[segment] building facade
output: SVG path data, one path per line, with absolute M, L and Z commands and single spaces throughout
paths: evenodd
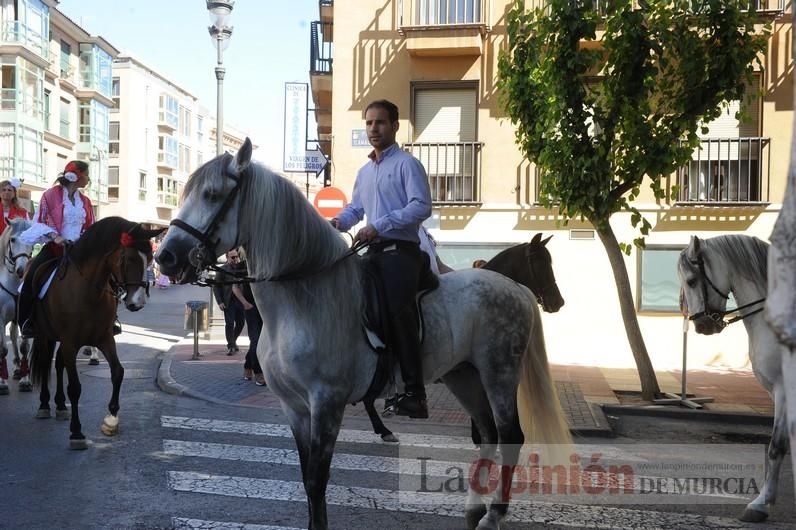
M 58 174 L 69 160 L 78 159 L 88 161 L 92 180 L 87 191 L 99 213 L 107 202 L 107 179 L 109 112 L 113 102 L 111 98 L 111 62 L 119 51 L 101 37 L 91 35 L 68 18 L 55 7 L 58 2 L 50 0 L 1 0 L 0 5 L 0 59 L 2 63 L 2 104 L 0 108 L 0 178 L 18 177 L 24 182 L 19 197 L 30 210 L 34 209 L 43 191 L 53 184 Z
M 118 215 L 154 227 L 167 227 L 178 208 L 182 189 L 192 171 L 204 162 L 215 156 L 215 119 L 195 96 L 166 77 L 133 57 L 120 55 L 113 62 L 111 85 L 113 107 L 110 112 L 109 126 L 107 203 L 102 212 L 103 216 Z M 235 152 L 245 137 L 233 129 L 226 127 L 224 141 L 225 149 Z
M 433 201 L 433 215 L 426 224 L 438 241 L 441 258 L 456 268 L 469 267 L 474 258 L 488 258 L 512 244 L 528 241 L 537 232 L 555 235 L 548 245 L 553 257 L 558 283 L 567 304 L 558 314 L 544 316 L 551 362 L 634 367 L 622 322 L 613 276 L 604 248 L 590 225 L 575 221 L 561 227 L 557 213 L 539 205 L 537 173 L 515 144 L 514 129 L 500 106 L 496 81 L 499 50 L 506 44 L 506 15 L 513 2 L 506 0 L 319 0 L 319 20 L 312 24 L 310 70 L 312 94 L 321 145 L 332 161 L 332 183 L 350 195 L 355 176 L 371 149 L 364 131 L 363 111 L 369 101 L 385 98 L 397 103 L 402 113 L 397 141 L 421 160 L 428 172 Z M 676 258 L 692 236 L 706 237 L 739 232 L 767 240 L 781 207 L 790 157 L 793 114 L 790 5 L 778 0 L 762 0 L 757 7 L 761 23 L 772 24 L 768 49 L 749 93 L 763 92 L 749 110 L 750 122 L 739 123 L 734 114 L 739 102 L 732 102 L 722 117 L 711 123 L 690 163 L 668 179 L 667 186 L 680 185 L 680 196 L 674 201 L 656 201 L 648 189 L 634 203 L 653 226 L 645 250 L 634 249 L 625 261 L 634 292 L 639 320 L 654 367 L 675 367 L 681 364 L 683 320 L 678 308 L 679 286 L 675 270 Z M 693 366 L 736 367 L 748 365 L 747 342 L 743 328 L 732 326 L 716 337 L 690 336 L 689 358 Z M 637 236 L 628 215 L 618 214 L 610 222 L 619 240 L 629 242 Z

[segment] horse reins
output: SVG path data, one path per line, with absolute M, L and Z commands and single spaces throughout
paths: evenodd
M 696 265 L 702 277 L 705 281 L 702 284 L 704 310 L 690 316 L 688 320 L 695 320 L 704 316 L 709 318 L 722 328 L 763 311 L 763 306 L 747 313 L 739 314 L 742 310 L 756 305 L 765 302 L 765 297 L 729 310 L 717 311 L 719 310 L 711 311 L 708 307 L 708 295 L 707 286 L 709 286 L 720 296 L 725 300 L 729 300 L 731 293 L 725 293 L 720 290 L 708 276 L 702 255 L 698 255 L 696 260 L 688 260 L 692 265 Z M 733 314 L 737 315 L 727 321 L 723 318 Z
M 530 264 L 532 276 L 537 277 L 535 270 L 535 261 L 532 257 L 540 251 L 536 249 L 532 250 L 530 243 L 526 243 L 525 254 L 528 263 Z M 538 304 L 544 306 L 544 294 L 552 288 L 558 286 L 555 279 L 549 284 L 544 286 L 539 289 L 539 294 L 534 293 Z
M 199 244 L 190 251 L 189 260 L 200 272 L 203 263 L 208 261 L 208 252 L 214 252 L 221 239 L 212 240 L 214 235 L 243 186 L 243 178 L 229 171 L 225 165 L 224 175 L 236 183 L 203 232 L 176 217 L 169 223 L 183 230 L 197 240 Z M 298 280 L 318 274 L 333 267 L 340 262 L 356 254 L 361 250 L 369 245 L 369 242 L 361 242 L 352 245 L 346 253 L 329 264 L 316 270 L 289 272 L 273 277 L 252 278 L 245 274 L 224 270 L 214 263 L 206 265 L 204 269 L 214 271 L 235 278 L 231 280 L 221 280 L 213 279 L 195 280 L 192 284 L 202 286 L 227 285 L 245 283 L 254 283 L 266 281 L 276 282 Z M 238 232 L 233 248 L 238 244 L 239 236 Z
M 11 243 L 10 237 L 7 243 L 7 249 L 4 256 L 4 260 L 7 266 L 6 269 L 11 275 L 16 274 L 16 263 L 19 258 L 24 257 L 30 259 L 31 257 L 29 253 L 12 254 Z M 8 294 L 16 301 L 19 295 L 10 291 L 5 285 L 0 282 L 0 289 L 1 289 Z

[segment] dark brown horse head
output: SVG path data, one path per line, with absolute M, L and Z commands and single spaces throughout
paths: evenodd
M 557 312 L 565 303 L 557 285 L 552 265 L 552 259 L 546 245 L 552 236 L 542 239 L 542 233 L 537 233 L 530 242 L 516 245 L 500 253 L 482 267 L 500 273 L 524 285 L 531 290 L 544 311 L 552 313 Z

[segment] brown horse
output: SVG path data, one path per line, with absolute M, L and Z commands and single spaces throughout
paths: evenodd
M 54 400 L 56 405 L 56 417 L 62 420 L 69 418 L 63 390 L 63 368 L 67 371 L 68 384 L 67 392 L 71 403 L 70 449 L 87 449 L 87 442 L 81 430 L 78 409 L 81 388 L 76 365 L 77 352 L 83 346 L 94 346 L 102 351 L 110 367 L 113 392 L 108 407 L 110 414 L 105 417 L 101 430 L 110 437 L 118 432 L 119 394 L 124 372 L 117 355 L 113 329 L 116 319 L 118 302 L 122 297 L 127 308 L 132 311 L 140 310 L 145 305 L 148 295 L 146 268 L 152 257 L 151 239 L 163 230 L 146 230 L 141 225 L 119 217 L 108 217 L 93 224 L 59 261 L 54 276 L 43 300 L 38 301 L 32 360 L 33 381 L 41 386 L 38 418 L 50 418 L 48 379 L 56 342 L 60 342 L 56 359 L 57 388 Z M 42 263 L 32 281 L 36 292 L 49 275 L 52 268 Z

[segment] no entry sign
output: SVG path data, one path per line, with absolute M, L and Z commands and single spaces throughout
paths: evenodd
M 314 205 L 320 214 L 326 219 L 330 219 L 336 216 L 347 204 L 347 199 L 345 193 L 339 189 L 334 187 L 327 187 L 320 190 L 316 195 L 314 201 Z

